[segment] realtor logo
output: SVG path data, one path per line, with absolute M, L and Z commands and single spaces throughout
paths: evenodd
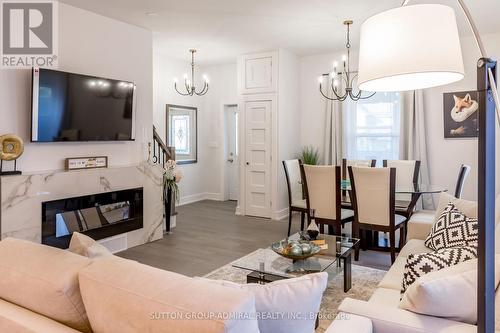
M 2 30 L 2 60 L 1 64 L 3 68 L 49 67 L 56 67 L 57 63 L 57 2 L 49 0 L 38 0 L 24 1 L 6 0 L 0 2 L 1 6 Z

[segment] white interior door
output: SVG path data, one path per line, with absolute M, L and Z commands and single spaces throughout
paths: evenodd
M 246 215 L 270 218 L 271 213 L 271 188 L 270 184 L 271 178 L 271 115 L 272 101 L 251 101 L 245 103 L 245 118 L 246 122 L 245 131 L 245 173 L 245 205 Z
M 226 106 L 226 117 L 227 149 L 227 153 L 226 160 L 227 166 L 228 196 L 229 200 L 239 200 L 239 135 L 239 116 L 238 107 L 235 105 Z

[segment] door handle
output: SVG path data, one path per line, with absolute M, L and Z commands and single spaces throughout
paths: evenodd
M 235 162 L 234 161 L 234 159 L 228 159 L 227 161 L 231 163 Z
M 250 165 L 250 163 L 248 162 L 246 162 L 246 165 Z

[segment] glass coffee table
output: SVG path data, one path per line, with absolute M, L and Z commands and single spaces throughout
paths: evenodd
M 247 283 L 258 283 L 263 284 L 283 279 L 298 277 L 307 274 L 321 272 L 327 272 L 331 276 L 338 271 L 337 267 L 343 267 L 344 292 L 350 291 L 352 284 L 352 274 L 351 270 L 352 254 L 359 243 L 359 239 L 330 235 L 320 234 L 317 239 L 324 239 L 328 247 L 314 256 L 304 260 L 293 261 L 276 253 L 270 248 L 260 249 L 251 254 L 232 263 L 232 266 L 238 268 L 250 271 L 247 277 Z M 300 237 L 298 233 L 289 237 L 289 240 L 299 239 Z

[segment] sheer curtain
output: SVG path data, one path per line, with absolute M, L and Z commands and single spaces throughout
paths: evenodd
M 426 133 L 424 103 L 424 98 L 422 90 L 403 92 L 402 97 L 403 107 L 401 121 L 400 154 L 400 159 L 417 160 L 421 160 L 420 181 L 424 184 L 430 184 L 430 179 L 428 157 L 427 150 Z M 434 204 L 433 195 L 422 195 L 422 208 L 427 209 L 434 209 Z
M 341 165 L 343 156 L 343 116 L 342 112 L 343 106 L 342 102 L 327 100 L 325 98 L 325 127 L 324 150 L 323 154 L 324 158 L 324 165 Z M 331 97 L 334 93 L 330 92 L 327 96 Z

